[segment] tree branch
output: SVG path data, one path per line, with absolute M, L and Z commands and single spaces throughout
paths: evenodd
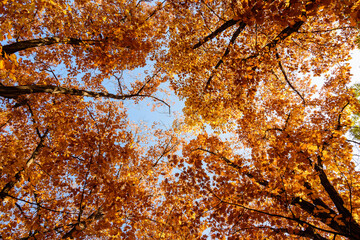
M 79 222 L 75 223 L 71 230 L 64 235 L 63 235 L 62 239 L 74 239 L 74 235 L 77 233 L 82 231 L 87 228 L 87 226 L 96 220 L 97 220 L 103 217 L 102 211 L 102 207 L 99 207 L 99 208 L 86 218 L 86 220 Z
M 338 30 L 349 29 L 354 29 L 357 27 L 353 26 L 348 26 L 346 27 L 338 27 L 330 29 L 319 30 L 309 31 L 300 31 L 297 33 L 305 33 L 303 34 L 310 33 L 321 33 L 334 31 Z
M 283 75 L 285 80 L 288 84 L 296 93 L 302 100 L 305 107 L 306 103 L 304 97 L 299 93 L 291 83 L 288 78 L 285 70 L 281 62 L 280 56 L 279 55 L 277 51 L 276 53 L 276 57 L 278 61 L 278 64 Z
M 266 46 L 261 49 L 263 50 L 267 48 L 269 50 L 273 49 L 278 43 L 284 40 L 292 34 L 292 33 L 297 32 L 304 23 L 304 21 L 299 21 L 292 25 L 287 27 L 280 32 L 272 41 L 265 45 Z M 257 52 L 247 57 L 242 59 L 241 61 L 247 61 L 248 59 L 257 58 L 255 57 L 259 56 L 259 52 Z
M 100 97 L 120 100 L 124 100 L 133 98 L 138 97 L 145 97 L 152 98 L 162 103 L 168 107 L 170 113 L 170 105 L 164 101 L 156 97 L 149 95 L 144 95 L 136 93 L 137 94 L 130 94 L 118 95 L 102 92 L 97 92 L 77 89 L 73 88 L 61 87 L 50 85 L 24 85 L 20 86 L 0 86 L 0 96 L 2 97 L 15 99 L 20 96 L 29 94 L 38 93 L 62 94 L 64 94 L 87 97 L 98 98 Z
M 359 226 L 352 217 L 350 212 L 343 206 L 344 203 L 340 196 L 330 183 L 322 169 L 316 169 L 319 171 L 323 172 L 323 174 L 320 173 L 321 183 L 326 188 L 329 195 L 335 204 L 341 206 L 338 208 L 339 214 L 333 210 L 318 197 L 313 197 L 311 192 L 308 196 L 312 199 L 312 203 L 298 197 L 294 197 L 291 202 L 291 205 L 298 207 L 336 231 L 329 231 L 319 228 L 297 218 L 292 218 L 280 215 L 267 213 L 260 210 L 250 209 L 244 206 L 240 206 L 249 210 L 261 212 L 270 216 L 286 218 L 287 219 L 296 221 L 302 224 L 306 224 L 316 229 L 334 234 L 345 236 L 351 239 L 360 239 L 360 228 Z M 228 159 L 218 154 L 206 149 L 198 148 L 195 150 L 201 150 L 221 158 L 230 166 L 238 170 L 242 168 Z M 250 173 L 243 173 L 248 177 L 254 179 L 256 182 L 265 187 L 268 185 L 267 181 L 257 179 Z M 308 183 L 304 183 L 304 186 L 311 191 L 313 190 Z M 272 196 L 277 199 L 281 198 L 280 194 Z M 227 202 L 228 204 L 239 205 Z M 343 224 L 339 224 L 340 220 Z M 224 201 L 219 198 L 219 200 Z
M 26 166 L 25 166 L 15 174 L 15 180 L 9 181 L 3 188 L 0 193 L 0 202 L 4 201 L 4 199 L 10 194 L 8 194 L 10 191 L 15 185 L 22 177 L 25 170 L 30 167 L 30 166 L 34 161 L 36 157 L 40 152 L 41 148 L 45 145 L 43 145 L 45 138 L 46 137 L 48 133 L 48 128 L 42 136 L 41 135 L 40 141 L 37 145 L 35 149 L 28 160 L 27 159 Z
M 161 70 L 161 68 L 159 68 L 156 73 L 153 74 L 143 85 L 137 92 L 136 94 L 138 95 L 139 94 L 143 91 L 146 85 L 156 77 Z
M 216 195 L 214 192 L 207 188 L 208 191 L 212 194 L 222 203 L 240 207 L 247 210 L 257 212 L 268 216 L 275 217 L 276 217 L 289 220 L 298 222 L 298 223 L 309 226 L 314 229 L 333 234 L 339 234 L 337 235 L 347 236 L 340 233 L 325 229 L 317 227 L 314 225 L 308 222 L 302 220 L 298 218 L 294 218 L 274 213 L 271 213 L 261 210 L 247 207 L 240 204 L 225 201 Z
M 164 149 L 161 154 L 156 161 L 152 166 L 153 169 L 157 164 L 158 164 L 161 159 L 175 148 L 178 144 L 178 142 L 177 142 L 171 146 L 170 144 L 171 144 L 173 137 L 171 137 L 171 138 L 167 143 Z
M 343 108 L 341 110 L 338 117 L 338 123 L 336 129 L 336 130 L 340 130 L 342 126 L 341 123 L 341 119 L 342 113 L 349 104 L 349 101 L 347 101 L 347 102 Z
M 221 158 L 223 160 L 230 166 L 235 169 L 243 173 L 242 170 L 242 168 L 238 165 L 232 162 L 232 161 L 225 157 L 211 151 L 206 149 L 200 148 L 198 148 L 194 150 L 200 150 L 211 154 Z M 269 182 L 265 180 L 261 180 L 257 179 L 256 178 L 253 174 L 246 172 L 245 175 L 250 178 L 253 179 L 259 184 L 265 187 L 268 186 Z
M 315 170 L 318 172 L 321 184 L 322 185 L 339 212 L 342 216 L 341 219 L 346 225 L 346 229 L 349 230 L 350 234 L 357 237 L 357 239 L 360 239 L 360 227 L 359 225 L 352 216 L 351 212 L 343 205 L 345 204 L 342 198 L 330 182 L 324 170 L 323 171 L 322 161 L 320 156 L 317 156 L 318 160 L 316 164 L 315 165 Z
M 29 49 L 37 47 L 46 46 L 57 44 L 67 44 L 75 46 L 78 46 L 82 44 L 88 44 L 93 45 L 93 44 L 101 42 L 101 40 L 83 40 L 75 38 L 69 38 L 51 37 L 48 37 L 44 38 L 34 39 L 16 42 L 8 45 L 1 46 L 3 51 L 2 54 L 4 56 L 5 54 L 10 55 L 20 51 Z
M 234 20 L 232 19 L 227 21 L 218 28 L 213 32 L 201 40 L 196 44 L 192 47 L 192 49 L 196 49 L 198 48 L 208 41 L 214 38 L 221 33 L 232 26 L 239 22 L 239 20 Z
M 18 201 L 21 201 L 28 204 L 35 205 L 36 205 L 36 208 L 40 208 L 51 212 L 62 213 L 70 214 L 71 215 L 75 215 L 76 213 L 66 211 L 56 210 L 46 207 L 37 202 L 32 202 L 22 199 L 15 197 L 11 195 L 7 195 L 7 197 L 9 197 Z
M 236 39 L 244 28 L 245 28 L 246 24 L 243 22 L 242 21 L 239 25 L 239 26 L 235 32 L 234 32 L 230 41 L 223 55 L 216 65 L 214 69 L 206 83 L 205 87 L 205 91 L 207 90 L 213 77 L 214 77 L 215 72 L 221 65 L 224 61 L 223 60 L 230 52 L 230 48 L 234 43 Z
M 278 42 L 282 41 L 292 34 L 292 33 L 297 32 L 304 23 L 304 21 L 299 21 L 292 25 L 287 27 L 280 32 L 275 39 L 274 39 L 269 43 L 265 46 L 269 49 L 270 49 L 274 48 L 277 44 Z

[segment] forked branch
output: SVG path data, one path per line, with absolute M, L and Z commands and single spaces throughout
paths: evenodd
M 267 50 L 271 50 L 276 47 L 276 45 L 280 42 L 284 40 L 292 34 L 299 31 L 300 27 L 304 24 L 304 21 L 299 21 L 294 24 L 283 29 L 272 41 L 265 45 L 261 50 L 265 51 Z M 249 56 L 242 59 L 240 60 L 244 62 L 245 62 L 250 59 L 255 58 L 259 56 L 259 52 L 256 52 L 256 53 L 249 55 Z
M 239 20 L 234 20 L 232 19 L 227 21 L 218 28 L 213 32 L 207 36 L 205 37 L 192 47 L 194 49 L 196 49 L 203 45 L 205 43 L 214 38 L 221 33 L 232 26 L 239 22 Z
M 235 32 L 233 33 L 232 38 L 231 38 L 229 43 L 223 55 L 216 65 L 214 69 L 206 83 L 205 87 L 205 91 L 207 90 L 213 77 L 214 77 L 215 72 L 221 65 L 224 61 L 223 60 L 230 52 L 230 48 L 232 47 L 235 42 L 236 39 L 245 27 L 246 25 L 245 23 L 241 22 L 239 26 Z
M 90 215 L 84 220 L 82 221 L 78 221 L 77 223 L 73 224 L 73 226 L 70 231 L 69 231 L 64 235 L 63 235 L 62 239 L 73 239 L 77 232 L 78 233 L 84 230 L 91 224 L 95 221 L 100 219 L 103 217 L 103 213 L 102 212 L 103 208 L 101 207 L 100 207 Z
M 35 149 L 27 161 L 25 166 L 22 168 L 15 174 L 14 178 L 15 179 L 10 181 L 1 189 L 0 194 L 0 202 L 4 201 L 9 195 L 9 193 L 13 188 L 17 182 L 21 180 L 22 177 L 25 170 L 30 167 L 30 166 L 35 160 L 35 159 L 39 154 L 41 149 L 44 145 L 44 142 L 46 137 L 48 133 L 48 128 L 40 138 L 40 140 Z

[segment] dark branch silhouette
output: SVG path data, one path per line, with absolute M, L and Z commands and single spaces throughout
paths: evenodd
M 192 47 L 193 49 L 197 49 L 198 48 L 208 41 L 214 38 L 221 33 L 232 26 L 239 22 L 239 20 L 234 20 L 232 19 L 227 21 L 218 28 L 213 32 L 207 36 L 205 37 Z M 242 24 L 244 24 L 243 22 Z
M 0 96 L 2 97 L 15 99 L 23 95 L 38 93 L 61 94 L 65 94 L 86 97 L 98 98 L 100 97 L 120 100 L 124 100 L 133 98 L 138 97 L 145 97 L 152 98 L 166 105 L 170 110 L 170 106 L 164 101 L 156 97 L 150 95 L 140 94 L 139 91 L 134 94 L 129 94 L 119 95 L 102 92 L 97 92 L 77 89 L 73 88 L 61 87 L 50 85 L 23 85 L 21 86 L 0 86 Z
M 21 180 L 22 177 L 25 170 L 31 166 L 31 165 L 35 160 L 35 159 L 39 154 L 41 149 L 44 145 L 44 142 L 46 137 L 48 133 L 48 128 L 40 138 L 40 140 L 35 149 L 27 161 L 25 166 L 20 169 L 15 175 L 14 180 L 10 181 L 1 189 L 0 194 L 0 201 L 3 202 L 5 198 L 9 196 L 9 193 L 13 188 L 17 182 Z
M 46 46 L 57 44 L 67 44 L 75 46 L 80 46 L 78 45 L 85 44 L 92 45 L 96 43 L 96 42 L 100 42 L 102 40 L 83 40 L 75 38 L 70 38 L 50 37 L 45 37 L 47 38 L 43 38 L 27 40 L 17 42 L 7 45 L 2 46 L 3 51 L 2 56 L 5 52 L 8 55 L 10 55 L 20 51 L 29 49 L 37 47 Z
M 285 70 L 281 62 L 281 59 L 278 53 L 276 51 L 276 59 L 277 57 L 279 67 L 283 75 L 285 80 L 294 92 L 302 99 L 304 106 L 306 105 L 306 102 L 304 98 L 297 90 L 292 84 L 289 80 Z
M 232 36 L 228 45 L 223 55 L 216 65 L 214 69 L 206 83 L 205 87 L 205 91 L 207 90 L 213 77 L 214 77 L 215 72 L 221 65 L 224 61 L 222 60 L 230 53 L 230 49 L 235 42 L 236 39 L 245 27 L 246 25 L 245 23 L 241 22 L 239 26 Z
M 70 231 L 69 231 L 64 235 L 63 235 L 62 239 L 74 239 L 75 234 L 84 230 L 92 223 L 96 220 L 98 220 L 102 218 L 103 217 L 102 208 L 103 207 L 99 207 L 99 208 L 86 218 L 86 219 L 82 221 L 78 221 L 77 223 L 73 224 L 73 226 Z
M 258 212 L 270 216 L 284 218 L 290 220 L 292 220 L 318 230 L 346 237 L 353 240 L 360 239 L 360 225 L 356 222 L 351 213 L 344 205 L 345 203 L 340 195 L 329 180 L 322 166 L 321 156 L 319 156 L 314 168 L 318 173 L 321 184 L 336 207 L 337 211 L 334 210 L 315 194 L 313 195 L 314 190 L 309 183 L 305 182 L 304 185 L 309 191 L 308 197 L 311 199 L 311 202 L 303 198 L 298 197 L 294 197 L 290 200 L 289 204 L 299 208 L 306 212 L 311 216 L 334 230 L 332 231 L 320 228 L 298 218 L 293 218 L 286 216 L 275 214 L 233 203 L 224 200 L 212 194 L 222 202 L 232 205 L 239 206 L 245 209 Z M 221 155 L 206 149 L 198 148 L 194 150 L 200 150 L 219 157 L 229 166 L 237 170 L 241 170 L 241 166 L 237 165 L 227 158 Z M 256 177 L 251 173 L 240 171 L 243 174 L 252 179 L 263 187 L 268 187 L 268 182 L 260 177 Z M 282 193 L 272 195 L 270 196 L 278 199 L 283 199 Z M 314 235 L 315 239 L 322 239 L 320 236 Z

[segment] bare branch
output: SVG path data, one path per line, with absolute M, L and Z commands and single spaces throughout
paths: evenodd
M 304 21 L 299 21 L 294 24 L 290 26 L 287 27 L 280 32 L 271 42 L 266 45 L 267 48 L 270 49 L 274 48 L 277 44 L 278 42 L 282 41 L 291 35 L 292 33 L 297 32 L 304 23 Z
M 159 6 L 148 16 L 144 22 L 145 22 L 155 15 L 157 12 L 163 8 L 163 4 L 168 0 L 163 0 Z
M 205 5 L 216 17 L 223 21 L 227 21 L 221 17 L 211 8 L 210 7 L 206 2 L 202 0 L 201 3 Z
M 342 214 L 344 218 L 351 218 L 350 222 L 354 221 L 349 210 L 344 206 L 344 202 L 342 198 L 338 192 L 330 182 L 324 170 L 323 169 L 322 160 L 320 156 L 318 154 L 317 158 L 317 162 L 315 165 L 315 170 L 318 172 L 321 184 L 324 188 L 335 205 L 340 214 Z M 358 226 L 359 230 L 359 234 L 360 232 L 360 226 Z
M 304 21 L 299 21 L 294 24 L 285 28 L 270 42 L 263 47 L 262 50 L 266 50 L 266 48 L 269 50 L 275 48 L 278 43 L 284 40 L 288 37 L 293 33 L 297 32 L 304 23 Z M 259 56 L 259 52 L 255 52 L 257 53 L 252 54 L 247 57 L 240 60 L 244 62 L 250 59 L 255 58 Z
M 359 142 L 352 140 L 347 139 L 346 141 L 349 142 L 359 145 L 360 145 L 360 142 Z
M 118 83 L 119 88 L 121 95 L 123 95 L 123 91 L 121 81 L 123 78 L 123 70 L 120 75 L 120 77 L 118 77 L 114 75 L 114 76 L 116 79 Z
M 36 122 L 35 116 L 31 107 L 27 101 L 26 104 L 29 110 L 32 120 L 32 121 L 35 126 L 36 132 L 39 138 L 41 139 L 41 134 L 39 129 L 37 125 L 37 120 Z
M 173 138 L 171 138 L 166 145 L 162 153 L 158 158 L 154 164 L 153 163 L 152 168 L 156 166 L 163 157 L 165 156 L 175 148 L 178 144 L 178 143 L 177 141 L 174 145 L 170 146 L 171 142 Z
M 159 68 L 156 73 L 152 74 L 154 75 L 150 77 L 137 92 L 136 94 L 138 95 L 139 94 L 143 91 L 146 85 L 156 77 L 161 70 L 161 68 Z

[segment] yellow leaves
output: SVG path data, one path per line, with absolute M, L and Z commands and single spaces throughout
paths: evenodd
M 248 66 L 246 70 L 248 71 L 252 71 L 252 68 L 254 67 Z
M 325 5 L 322 5 L 318 7 L 318 11 L 322 11 L 325 7 Z
M 315 153 L 318 149 L 319 148 L 315 145 L 307 145 L 307 147 L 306 147 L 310 154 L 311 154 Z
M 354 5 L 353 5 L 351 9 L 353 10 L 351 11 L 354 11 L 358 8 L 360 8 L 360 1 L 358 0 L 357 1 Z
M 4 69 L 5 67 L 4 60 L 0 60 L 0 70 Z
M 307 19 L 307 18 L 305 14 L 302 14 L 299 16 L 300 20 L 305 22 Z M 306 11 L 304 9 L 304 12 L 303 13 Z
M 285 0 L 285 6 L 286 8 L 290 6 L 290 0 Z
M 58 3 L 52 0 L 47 0 L 47 2 L 55 6 L 58 6 Z

